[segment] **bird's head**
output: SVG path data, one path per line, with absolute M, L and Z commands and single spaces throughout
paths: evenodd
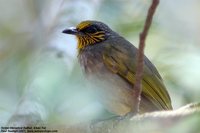
M 97 21 L 92 21 L 86 20 L 88 21 L 83 21 L 80 23 L 75 27 L 74 27 L 67 29 L 64 30 L 63 33 L 68 34 L 75 35 L 77 37 L 78 41 L 78 48 L 79 50 L 84 48 L 89 45 L 93 45 L 103 41 L 105 40 L 111 35 L 112 31 L 107 25 L 101 22 Z

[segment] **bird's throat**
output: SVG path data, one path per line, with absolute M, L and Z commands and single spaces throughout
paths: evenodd
M 78 43 L 77 49 L 80 50 L 85 48 L 86 46 L 95 44 L 96 43 L 95 40 L 91 39 L 88 37 L 83 36 L 81 37 L 77 37 Z
M 77 36 L 78 44 L 78 48 L 77 46 L 78 50 L 84 49 L 86 46 L 90 45 L 93 45 L 97 43 L 101 42 L 105 40 L 105 34 L 101 33 L 97 33 L 99 34 L 89 35 L 81 36 Z

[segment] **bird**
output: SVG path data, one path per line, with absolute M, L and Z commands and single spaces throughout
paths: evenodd
M 135 111 L 136 109 L 134 102 L 133 87 L 135 83 L 136 65 L 136 54 L 138 49 L 132 44 L 127 40 L 116 32 L 112 30 L 109 26 L 102 22 L 94 20 L 87 20 L 80 22 L 77 26 L 65 29 L 61 32 L 66 34 L 75 35 L 78 43 L 77 46 L 78 56 L 79 63 L 83 71 L 85 76 L 93 87 L 94 93 L 97 99 L 103 106 L 107 111 L 118 116 L 123 116 Z M 148 58 L 145 55 L 144 60 L 144 70 L 142 80 L 142 86 L 141 99 L 139 109 L 139 114 L 147 112 L 166 110 L 172 110 L 171 99 L 168 92 L 158 71 Z

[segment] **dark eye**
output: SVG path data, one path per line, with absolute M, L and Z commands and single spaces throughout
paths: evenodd
M 94 27 L 88 27 L 84 29 L 83 28 L 83 32 L 88 33 L 94 33 L 98 30 Z

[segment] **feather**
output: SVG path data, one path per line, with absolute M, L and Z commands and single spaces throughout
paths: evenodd
M 121 38 L 115 38 L 115 41 L 110 40 L 113 42 L 111 43 L 107 41 L 108 44 L 103 45 L 105 46 L 103 54 L 103 61 L 106 67 L 112 72 L 117 74 L 127 82 L 128 82 L 132 85 L 134 85 L 135 81 L 136 55 L 136 51 L 137 49 L 130 43 L 124 39 L 120 37 Z M 154 105 L 157 109 L 161 110 L 165 109 L 166 110 L 172 109 L 170 97 L 169 96 L 164 85 L 161 77 L 153 64 L 145 57 L 144 63 L 144 70 L 142 82 L 142 97 L 144 97 Z

